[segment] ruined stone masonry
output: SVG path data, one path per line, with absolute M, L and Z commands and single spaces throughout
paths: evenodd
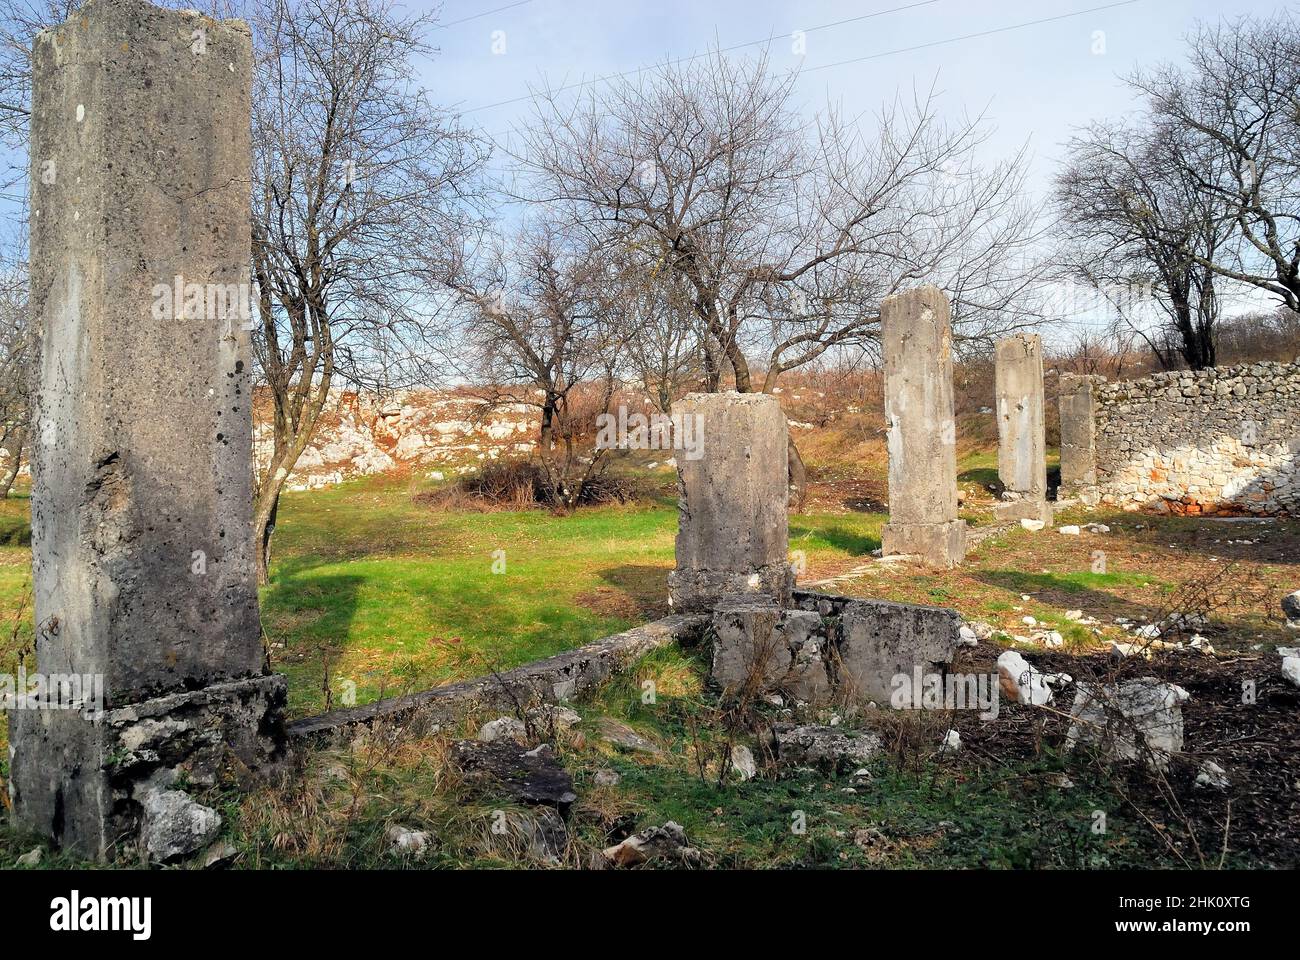
M 1038 335 L 1018 334 L 997 341 L 995 348 L 996 413 L 999 431 L 998 474 L 1004 488 L 1002 502 L 996 505 L 995 514 L 1002 520 L 1034 519 L 1051 524 L 1052 512 L 1047 500 L 1047 485 L 1043 373 L 1041 340 Z
M 74 709 L 11 710 L 11 796 L 16 820 L 82 855 L 103 858 L 133 841 L 146 793 L 180 779 L 211 784 L 227 761 L 244 770 L 275 761 L 282 747 L 283 678 L 264 675 L 251 526 L 250 348 L 246 326 L 225 308 L 169 317 L 155 308 L 158 288 L 178 278 L 210 288 L 248 288 L 251 36 L 242 21 L 215 21 L 192 11 L 165 11 L 136 0 L 90 0 L 66 24 L 40 33 L 33 50 L 31 273 L 33 315 L 39 333 L 32 504 L 36 662 L 39 672 L 103 675 L 103 702 Z
M 1060 429 L 1060 476 L 1058 499 L 1077 498 L 1088 504 L 1095 504 L 1097 499 L 1094 377 L 1062 374 L 1058 383 L 1058 402 Z
M 1101 378 L 1062 378 L 1062 487 L 1069 478 L 1101 504 L 1190 515 L 1215 514 L 1294 515 L 1300 512 L 1300 476 L 1295 459 L 1300 451 L 1300 363 L 1259 363 L 1205 370 L 1162 373 L 1139 380 L 1108 382 Z M 1089 425 L 1095 438 L 1091 459 L 1086 441 Z M 1067 435 L 1080 439 L 1067 446 Z
M 887 707 L 896 676 L 935 672 L 951 660 L 959 641 L 960 619 L 953 610 L 856 599 L 792 590 L 793 575 L 785 559 L 788 519 L 785 420 L 775 398 L 731 393 L 689 396 L 679 412 L 703 415 L 703 457 L 696 461 L 678 458 L 681 505 L 676 572 L 670 576 L 674 605 L 689 612 L 708 613 L 712 643 L 712 679 L 725 696 L 779 693 L 806 704 L 872 702 Z
M 778 399 L 770 395 L 729 393 L 689 394 L 673 405 L 673 416 L 699 416 L 702 430 L 700 458 L 678 457 L 679 497 L 679 528 L 676 540 L 676 570 L 668 577 L 674 611 L 689 613 L 705 611 L 724 598 L 767 599 L 779 606 L 788 605 L 793 578 L 788 556 L 788 468 L 787 425 Z
M 950 568 L 960 563 L 965 554 L 965 522 L 957 518 L 957 487 L 950 320 L 949 305 L 941 290 L 927 286 L 887 298 L 882 305 L 881 318 L 885 373 L 885 412 L 888 458 L 889 520 L 881 534 L 884 555 L 916 555 L 932 566 Z

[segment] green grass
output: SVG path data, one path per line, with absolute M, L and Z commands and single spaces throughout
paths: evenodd
M 641 505 L 585 508 L 568 517 L 537 510 L 464 513 L 445 512 L 416 499 L 419 488 L 399 479 L 371 478 L 316 491 L 285 494 L 274 539 L 271 583 L 261 591 L 262 617 L 274 668 L 288 676 L 290 715 L 302 716 L 325 708 L 342 704 L 351 690 L 357 703 L 506 669 L 580 645 L 668 613 L 666 577 L 673 565 L 676 503 L 666 499 Z M 17 650 L 31 642 L 31 609 L 18 610 L 30 583 L 28 502 L 24 496 L 0 504 L 0 618 L 9 670 Z M 883 515 L 798 515 L 791 520 L 791 551 L 803 550 L 810 563 L 865 556 L 878 545 Z

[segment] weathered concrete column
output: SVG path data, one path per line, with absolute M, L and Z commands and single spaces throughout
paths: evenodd
M 957 519 L 957 492 L 950 322 L 949 305 L 943 293 L 934 287 L 924 287 L 892 296 L 883 302 L 881 319 L 885 369 L 885 410 L 888 456 L 889 521 L 881 534 L 884 555 L 917 555 L 933 566 L 954 567 L 965 554 L 965 522 Z
M 1060 455 L 1061 477 L 1058 498 L 1077 497 L 1086 503 L 1095 505 L 1098 499 L 1095 436 L 1095 406 L 1094 389 L 1096 377 L 1082 375 L 1062 374 L 1059 379 Z
M 1041 340 L 1038 335 L 1018 334 L 997 341 L 995 347 L 995 407 L 999 431 L 998 474 L 1004 488 L 1003 501 L 995 506 L 995 515 L 1002 520 L 1032 519 L 1052 523 L 1052 509 L 1046 498 L 1047 486 L 1043 375 Z
M 273 761 L 282 747 L 283 678 L 264 675 L 251 525 L 251 392 L 247 314 L 249 243 L 251 36 L 246 25 L 129 0 L 91 0 L 64 24 L 40 34 L 34 46 L 31 136 L 31 297 L 39 338 L 32 504 L 36 666 L 41 673 L 100 677 L 102 697 L 81 697 L 72 710 L 30 699 L 11 712 L 11 792 L 16 819 L 84 855 L 102 857 L 133 840 L 146 794 L 183 776 L 192 785 L 211 783 L 232 753 L 242 769 Z
M 794 578 L 788 559 L 788 507 L 787 424 L 778 400 L 771 395 L 730 393 L 690 394 L 672 406 L 679 435 L 694 433 L 698 440 L 695 450 L 677 449 L 679 493 L 679 528 L 676 540 L 676 569 L 668 578 L 674 610 L 689 612 L 707 610 L 721 600 L 767 597 L 782 607 L 788 606 Z

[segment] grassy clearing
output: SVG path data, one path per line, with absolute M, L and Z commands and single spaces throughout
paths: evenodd
M 668 612 L 665 576 L 672 566 L 676 519 L 675 500 L 667 496 L 643 505 L 585 508 L 568 517 L 537 510 L 461 513 L 442 512 L 415 499 L 420 488 L 404 480 L 372 478 L 317 491 L 286 494 L 279 514 L 270 584 L 261 592 L 262 617 L 274 667 L 288 676 L 292 715 L 316 713 L 354 684 L 358 702 L 509 668 L 580 645 Z M 0 503 L 0 623 L 18 625 L 16 636 L 3 629 L 2 669 L 15 669 L 18 650 L 31 644 L 31 603 L 19 611 L 31 579 L 26 497 Z M 805 553 L 810 577 L 858 564 L 878 543 L 882 514 L 814 514 L 791 518 L 791 548 Z

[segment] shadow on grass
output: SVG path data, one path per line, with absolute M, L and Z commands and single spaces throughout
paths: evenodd
M 1006 570 L 971 571 L 973 579 L 1007 591 L 1013 594 L 1032 594 L 1036 600 L 1058 607 L 1081 609 L 1086 614 L 1103 620 L 1119 616 L 1142 622 L 1151 622 L 1170 612 L 1157 606 L 1133 602 L 1106 592 L 1104 588 L 1109 585 L 1118 586 L 1146 578 L 1131 574 L 1097 574 L 1086 572 L 1067 574 L 1035 573 Z
M 864 534 L 841 526 L 819 527 L 808 525 L 790 524 L 789 535 L 791 541 L 807 539 L 813 541 L 820 541 L 832 547 L 842 550 L 851 556 L 866 556 L 881 546 L 880 537 Z
M 20 547 L 18 546 L 30 547 L 32 532 L 28 516 L 0 515 L 0 546 Z
M 668 602 L 667 569 L 657 566 L 628 564 L 599 570 L 600 579 L 616 589 L 633 606 L 637 620 L 653 620 L 667 615 L 669 611 Z
M 999 486 L 999 482 L 997 467 L 975 467 L 960 472 L 957 477 L 959 483 L 977 484 L 986 489 L 991 486 Z

